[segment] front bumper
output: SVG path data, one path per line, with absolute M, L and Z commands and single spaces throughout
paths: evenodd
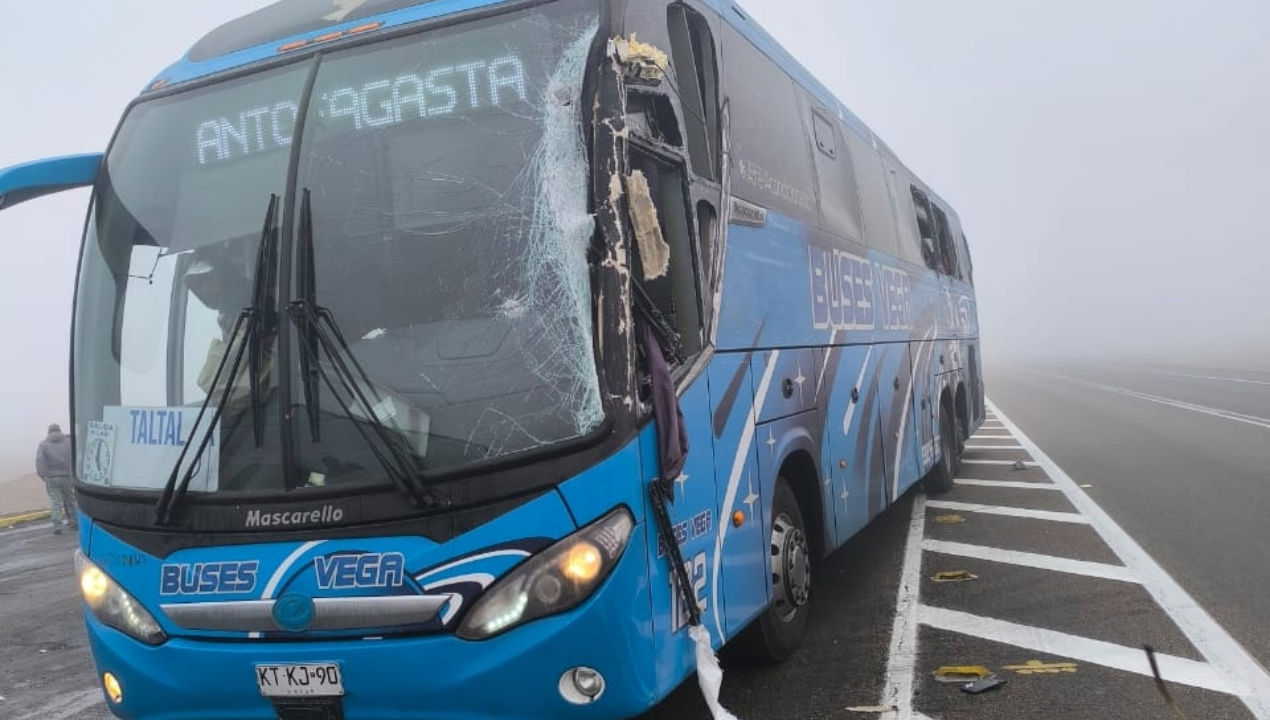
M 156 647 L 146 646 L 86 616 L 89 639 L 99 672 L 113 672 L 123 687 L 123 702 L 108 705 L 117 716 L 130 720 L 276 720 L 272 702 L 258 694 L 255 671 L 256 664 L 338 662 L 346 692 L 342 703 L 345 720 L 430 720 L 620 718 L 638 714 L 658 699 L 647 571 L 640 525 L 635 536 L 611 576 L 587 602 L 567 614 L 536 620 L 485 642 L 469 642 L 450 635 L 329 641 L 207 641 L 176 638 Z M 560 695 L 560 677 L 578 665 L 593 668 L 605 676 L 605 692 L 590 705 L 573 705 Z

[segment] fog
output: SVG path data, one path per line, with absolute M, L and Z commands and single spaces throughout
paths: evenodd
M 1270 55 L 1264 42 L 1270 6 L 1260 0 L 1080 0 L 1064 3 L 1020 3 L 1014 0 L 880 2 L 876 0 L 747 0 L 743 6 L 892 146 L 912 169 L 956 207 L 972 245 L 984 344 L 989 362 L 1063 357 L 1129 358 L 1270 369 L 1270 230 L 1264 207 L 1270 188 Z M 0 27 L 0 62 L 5 111 L 0 117 L 0 167 L 44 156 L 103 149 L 124 107 L 147 82 L 212 26 L 266 4 L 258 0 L 182 3 L 179 14 L 164 0 L 103 3 L 86 0 L 9 3 Z M 32 471 L 34 449 L 48 422 L 68 423 L 68 358 L 71 293 L 87 194 L 82 190 L 1 212 L 0 336 L 6 345 L 0 366 L 0 479 Z

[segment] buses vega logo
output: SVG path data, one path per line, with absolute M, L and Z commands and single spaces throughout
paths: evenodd
M 161 579 L 160 594 L 165 596 L 178 595 L 238 593 L 251 592 L 255 588 L 259 564 L 258 560 L 217 562 L 164 564 L 161 569 Z
M 397 587 L 404 585 L 404 554 L 397 552 L 386 553 L 340 553 L 324 557 L 315 558 L 314 565 L 318 587 L 322 590 Z

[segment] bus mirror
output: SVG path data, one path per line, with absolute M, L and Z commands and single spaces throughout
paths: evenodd
M 48 158 L 0 169 L 0 210 L 6 209 L 23 202 L 43 196 L 90 185 L 94 182 L 103 157 L 101 153 Z

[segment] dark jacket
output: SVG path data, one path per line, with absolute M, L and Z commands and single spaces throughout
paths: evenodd
M 72 473 L 72 443 L 68 436 L 60 432 L 52 432 L 40 444 L 37 452 L 36 463 L 36 472 L 41 478 L 58 477 L 70 477 Z

